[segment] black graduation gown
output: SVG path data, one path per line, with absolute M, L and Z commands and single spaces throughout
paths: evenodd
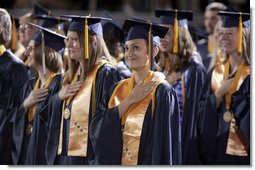
M 11 150 L 13 145 L 12 136 L 13 123 L 14 117 L 14 112 L 11 112 L 11 109 L 15 107 L 20 105 L 19 101 L 15 97 L 22 86 L 28 79 L 27 71 L 24 65 L 21 60 L 20 60 L 9 51 L 5 51 L 0 58 L 0 164 L 12 164 L 11 154 Z
M 199 105 L 200 133 L 200 157 L 203 164 L 229 165 L 250 165 L 250 151 L 248 152 L 248 156 L 245 157 L 229 155 L 225 154 L 226 150 L 230 127 L 230 122 L 226 123 L 223 119 L 223 115 L 226 110 L 225 96 L 218 109 L 216 106 L 216 99 L 214 94 L 211 89 L 211 77 L 212 71 L 203 88 L 201 93 Z M 250 75 L 248 75 L 238 90 L 232 96 L 232 100 L 230 108 L 233 112 L 237 122 L 237 125 L 241 131 L 244 135 L 245 140 L 250 148 Z
M 152 103 L 150 103 L 145 114 L 138 153 L 138 165 L 165 165 L 175 164 L 173 165 L 181 164 L 181 136 L 179 126 L 179 111 L 176 93 L 172 87 L 165 83 L 163 83 L 158 86 L 156 91 L 155 108 L 152 119 L 151 112 Z M 117 165 L 121 164 L 123 143 L 122 139 L 121 120 L 119 117 L 118 106 L 108 110 L 108 102 L 117 84 L 116 83 L 103 98 L 99 106 L 91 123 L 90 130 L 90 136 L 95 156 L 91 164 L 96 164 Z
M 191 60 L 186 69 L 185 72 L 188 71 L 187 76 L 187 80 L 185 80 L 185 104 L 183 109 L 182 120 L 182 160 L 184 165 L 188 165 L 201 164 L 199 160 L 198 143 L 198 133 L 197 135 L 198 130 L 197 126 L 198 108 L 199 94 L 200 96 L 201 87 L 205 82 L 207 74 L 205 69 L 202 65 L 197 63 L 193 60 Z
M 13 138 L 15 146 L 12 152 L 12 156 L 13 158 L 14 164 L 27 165 L 46 165 L 45 148 L 48 136 L 48 132 L 51 116 L 47 109 L 48 104 L 52 96 L 60 90 L 62 75 L 58 73 L 52 80 L 48 87 L 49 93 L 45 101 L 38 103 L 36 108 L 35 115 L 32 122 L 33 130 L 31 134 L 27 134 L 25 130 L 26 126 L 28 123 L 28 112 L 25 112 L 23 105 L 17 108 L 15 115 L 16 115 L 15 120 L 13 134 Z M 31 91 L 32 91 L 37 79 L 32 79 L 24 85 L 20 93 L 20 97 L 23 102 L 29 95 Z
M 63 101 L 60 101 L 58 97 L 58 93 L 54 95 L 50 103 L 49 111 L 52 112 L 53 117 L 52 120 L 54 123 L 50 128 L 50 137 L 47 143 L 46 150 L 46 155 L 47 163 L 51 165 L 54 164 L 68 164 L 72 165 L 85 164 L 89 164 L 90 159 L 93 157 L 93 152 L 90 140 L 88 140 L 87 157 L 83 157 L 67 156 L 68 140 L 69 132 L 69 128 L 70 120 L 63 120 L 63 142 L 62 155 L 57 155 L 58 148 L 59 142 L 59 135 L 61 123 L 62 113 L 62 107 Z M 114 68 L 108 64 L 104 64 L 97 72 L 96 81 L 96 107 L 98 107 L 100 101 L 103 97 L 108 89 L 115 83 L 121 80 L 118 70 Z M 92 102 L 90 102 L 89 122 L 91 122 L 92 116 L 92 108 L 91 106 Z

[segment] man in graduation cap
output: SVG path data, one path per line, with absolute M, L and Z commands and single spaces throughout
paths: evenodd
M 200 149 L 201 159 L 204 164 L 231 165 L 250 165 L 250 64 L 249 45 L 250 39 L 249 28 L 244 27 L 243 22 L 249 20 L 250 15 L 246 13 L 242 13 L 234 10 L 229 11 L 220 11 L 219 15 L 223 17 L 222 28 L 220 34 L 220 42 L 224 53 L 225 61 L 215 66 L 213 70 L 210 73 L 207 81 L 202 89 L 200 100 L 200 106 L 199 117 L 201 120 L 201 125 L 200 130 L 201 134 Z
M 164 80 L 153 72 L 153 44 L 152 39 L 153 33 L 158 33 L 158 36 L 164 37 L 168 29 L 166 28 L 164 33 L 157 31 L 161 26 L 153 24 L 130 19 L 126 19 L 123 26 L 123 31 L 128 32 L 125 44 L 125 57 L 129 66 L 132 70 L 133 74 L 131 78 L 127 79 L 115 84 L 102 99 L 92 121 L 90 128 L 90 136 L 94 152 L 94 157 L 93 164 L 142 165 L 172 165 L 181 164 L 181 148 L 180 130 L 178 125 L 179 119 L 179 112 L 176 93 L 173 88 Z
M 206 77 L 206 71 L 204 67 L 197 59 L 197 53 L 195 45 L 190 35 L 188 28 L 188 20 L 191 20 L 193 14 L 191 11 L 177 10 L 156 10 L 155 12 L 157 17 L 160 17 L 161 23 L 166 25 L 170 28 L 168 32 L 164 39 L 161 39 L 161 44 L 163 51 L 167 52 L 168 55 L 165 60 L 165 67 L 166 79 L 170 85 L 172 85 L 175 90 L 177 94 L 181 119 L 180 120 L 179 124 L 182 134 L 182 163 L 186 165 L 187 164 L 200 164 L 199 157 L 198 146 L 197 123 L 198 125 L 197 116 L 197 109 L 198 97 L 200 93 L 200 89 L 204 82 Z
M 0 8 L 0 19 L 1 23 L 0 28 L 0 164 L 12 164 L 11 154 L 12 144 L 13 146 L 12 137 L 13 120 L 14 116 L 10 109 L 20 104 L 20 103 L 16 101 L 15 97 L 19 90 L 28 78 L 27 72 L 25 67 L 21 61 L 8 50 L 6 49 L 5 45 L 9 40 L 10 42 L 12 26 L 16 25 L 12 25 L 10 16 L 5 9 Z

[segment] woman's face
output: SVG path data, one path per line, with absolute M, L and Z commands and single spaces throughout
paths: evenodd
M 237 52 L 238 46 L 238 36 L 239 38 L 238 28 L 222 28 L 220 32 L 220 37 L 219 35 L 220 43 L 221 45 L 223 50 L 227 53 L 230 54 L 234 52 Z
M 38 69 L 38 65 L 35 60 L 35 41 L 33 40 L 31 40 L 28 45 L 26 53 L 27 53 L 28 57 L 28 67 L 36 69 L 37 67 Z
M 79 38 L 77 32 L 69 31 L 68 31 L 66 40 L 65 41 L 67 50 L 68 48 L 69 54 L 69 55 L 73 60 L 80 61 L 82 57 L 82 52 L 80 43 Z
M 27 47 L 32 37 L 37 31 L 37 29 L 28 24 L 22 24 L 19 29 L 19 40 L 22 44 L 23 45 L 26 47 Z
M 169 25 L 169 29 L 166 35 L 165 36 L 165 37 L 160 39 L 160 44 L 162 45 L 160 45 L 163 52 L 172 53 L 173 49 L 173 42 L 174 38 L 173 40 L 174 34 L 174 30 L 172 25 Z
M 139 70 L 139 69 L 144 67 L 147 66 L 147 62 L 148 58 L 147 48 L 146 41 L 143 39 L 134 39 L 132 40 L 126 41 L 125 46 L 125 58 L 129 67 L 133 70 Z

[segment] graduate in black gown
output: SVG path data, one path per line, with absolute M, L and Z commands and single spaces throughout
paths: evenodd
M 201 87 L 205 81 L 206 77 L 206 71 L 202 64 L 198 63 L 196 48 L 188 30 L 188 20 L 191 20 L 193 13 L 190 11 L 160 10 L 155 11 L 157 17 L 160 17 L 161 23 L 168 26 L 169 30 L 165 38 L 161 40 L 161 46 L 162 50 L 168 54 L 167 58 L 165 60 L 165 67 L 164 72 L 166 76 L 168 83 L 172 85 L 175 90 L 177 94 L 181 119 L 179 125 L 181 129 L 182 135 L 182 163 L 186 165 L 189 164 L 200 164 L 199 158 L 198 145 L 197 125 L 198 97 L 199 96 Z M 176 38 L 175 35 L 179 35 Z M 168 65 L 167 60 L 169 63 Z
M 249 19 L 249 14 L 245 13 L 240 14 L 238 11 L 232 12 L 220 11 L 220 14 L 223 18 L 222 28 L 220 32 L 220 43 L 224 53 L 225 61 L 215 66 L 213 70 L 210 73 L 208 79 L 203 87 L 200 99 L 200 106 L 199 117 L 201 122 L 200 126 L 201 140 L 200 144 L 201 150 L 201 159 L 204 164 L 231 165 L 250 165 L 250 63 L 249 65 L 250 57 L 249 53 L 250 49 L 249 45 L 250 39 L 249 29 L 243 27 L 243 22 Z
M 120 76 L 117 70 L 109 64 L 109 53 L 107 50 L 103 37 L 102 26 L 100 22 L 102 20 L 107 20 L 106 18 L 78 16 L 70 16 L 72 20 L 67 33 L 66 46 L 69 52 L 69 69 L 65 75 L 62 85 L 62 89 L 53 97 L 50 104 L 49 111 L 53 114 L 54 126 L 51 127 L 50 132 L 50 139 L 47 144 L 46 149 L 47 163 L 50 164 L 87 165 L 93 156 L 93 152 L 90 140 L 89 139 L 89 133 L 88 129 L 96 107 L 98 107 L 100 101 L 111 86 L 120 80 Z
M 48 104 L 52 96 L 60 90 L 62 77 L 61 73 L 62 69 L 62 55 L 57 52 L 65 46 L 64 40 L 66 37 L 62 36 L 40 26 L 31 24 L 31 26 L 38 28 L 42 31 L 35 34 L 29 44 L 27 53 L 29 54 L 28 59 L 28 66 L 37 71 L 38 78 L 33 78 L 26 82 L 19 94 L 20 101 L 24 101 L 22 105 L 16 108 L 15 119 L 13 134 L 13 138 L 15 145 L 15 147 L 12 152 L 14 164 L 29 165 L 46 165 L 45 148 L 48 136 L 48 130 L 50 126 L 51 116 L 47 109 Z M 41 44 L 43 40 L 44 44 Z
M 150 25 L 149 23 L 130 19 L 126 19 L 123 26 L 124 31 L 129 31 L 126 38 L 125 49 L 125 57 L 130 68 L 132 68 L 133 74 L 131 78 L 122 81 L 111 87 L 101 101 L 98 107 L 90 127 L 90 135 L 95 156 L 92 164 L 141 165 L 164 165 L 181 164 L 181 148 L 180 133 L 178 124 L 179 120 L 179 112 L 177 98 L 175 91 L 166 81 L 152 71 L 153 60 L 152 43 L 152 35 L 150 29 L 156 33 L 162 27 L 155 25 Z M 157 35 L 163 37 L 169 29 L 165 28 L 164 34 Z
M 5 44 L 10 41 L 11 35 L 11 20 L 9 15 L 5 9 L 0 8 L 1 25 L 0 26 L 0 164 L 12 164 L 11 154 L 11 150 L 13 145 L 12 137 L 13 123 L 14 114 L 10 110 L 14 107 L 20 104 L 18 100 L 15 100 L 15 96 L 16 96 L 19 90 L 28 78 L 27 72 L 25 67 L 21 60 L 14 56 L 11 51 L 5 48 Z

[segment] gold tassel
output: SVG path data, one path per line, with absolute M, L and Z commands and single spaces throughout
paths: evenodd
M 239 37 L 238 48 L 238 52 L 241 53 L 242 53 L 242 31 L 243 27 L 242 24 L 243 26 L 242 19 L 242 13 L 240 13 L 239 20 Z
M 85 43 L 84 44 L 85 58 L 85 59 L 89 59 L 89 53 L 88 38 L 88 23 L 87 18 L 86 16 L 85 22 L 84 37 Z
M 174 27 L 174 39 L 173 52 L 174 54 L 178 54 L 178 11 L 176 8 L 175 12 Z
M 17 49 L 17 33 L 15 21 L 15 17 L 13 17 L 12 24 L 12 35 L 11 39 L 12 37 L 11 42 L 11 49 L 14 53 Z
M 150 71 L 151 69 L 151 63 L 152 65 L 151 61 L 152 63 L 151 58 L 151 42 L 152 44 L 151 39 L 151 34 L 152 36 L 151 31 L 151 29 L 152 23 L 150 23 L 150 26 L 148 34 L 148 47 L 149 45 L 148 49 L 149 63 L 149 67 L 148 65 Z

